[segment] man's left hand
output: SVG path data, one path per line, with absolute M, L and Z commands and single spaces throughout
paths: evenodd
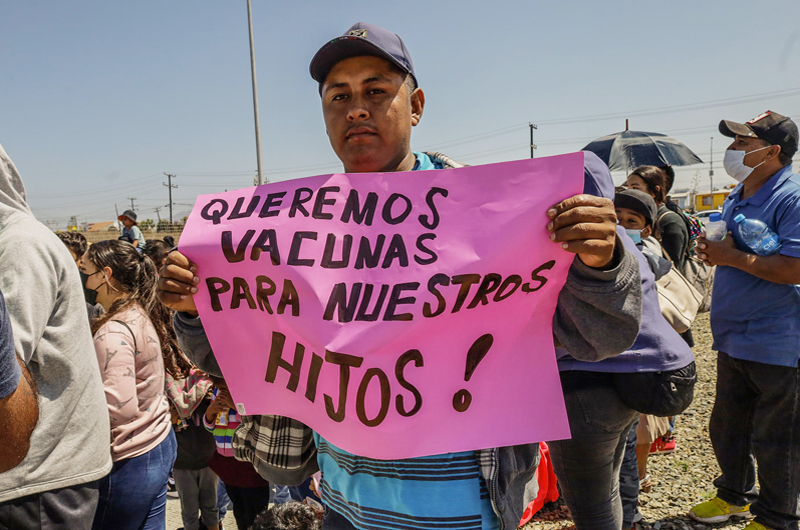
M 560 244 L 563 249 L 569 252 L 576 253 L 585 265 L 595 268 L 604 268 L 612 261 L 615 246 L 617 221 L 613 202 L 605 198 L 582 194 L 567 199 L 549 209 L 547 213 L 551 220 L 546 229 L 551 232 L 550 239 Z
M 697 242 L 697 253 L 698 257 L 710 265 L 718 265 L 729 266 L 733 264 L 735 260 L 741 252 L 736 248 L 733 234 L 730 231 L 722 241 L 711 241 L 702 236 L 698 237 Z

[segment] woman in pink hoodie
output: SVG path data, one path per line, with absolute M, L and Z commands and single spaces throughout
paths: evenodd
M 100 498 L 93 525 L 94 529 L 134 530 L 163 529 L 165 525 L 167 480 L 176 456 L 176 445 L 165 388 L 165 364 L 162 346 L 167 351 L 177 347 L 164 318 L 166 314 L 154 296 L 158 274 L 154 263 L 128 243 L 114 240 L 93 244 L 82 257 L 81 268 L 86 275 L 85 288 L 96 292 L 98 301 L 107 312 L 92 324 L 94 343 L 105 391 L 111 425 L 110 444 L 113 466 L 111 473 L 100 481 Z

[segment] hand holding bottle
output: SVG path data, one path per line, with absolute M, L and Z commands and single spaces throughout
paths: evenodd
M 703 223 L 705 234 L 705 238 L 710 241 L 720 241 L 724 239 L 727 232 L 727 223 L 721 219 L 721 214 L 717 213 L 711 213 L 709 216 L 707 221 Z

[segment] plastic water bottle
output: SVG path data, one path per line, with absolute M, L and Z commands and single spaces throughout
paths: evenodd
M 778 235 L 773 231 L 762 221 L 755 219 L 747 219 L 743 214 L 739 214 L 733 219 L 737 224 L 738 233 L 742 241 L 756 254 L 762 256 L 767 256 L 779 252 L 782 246 L 779 241 Z
M 717 213 L 713 213 L 708 216 L 708 221 L 704 223 L 704 228 L 706 236 L 706 239 L 713 241 L 719 241 L 723 240 L 727 232 L 727 225 L 725 221 L 721 220 L 721 214 Z

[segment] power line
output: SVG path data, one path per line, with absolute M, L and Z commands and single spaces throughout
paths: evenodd
M 767 98 L 774 99 L 793 96 L 800 95 L 800 88 L 794 88 L 779 91 L 717 100 L 713 100 L 699 103 L 687 104 L 624 112 L 556 119 L 552 120 L 536 120 L 540 124 L 561 124 L 578 122 L 597 121 L 629 117 L 644 116 L 656 114 L 665 114 L 695 110 L 701 110 L 709 108 L 713 108 L 757 101 Z
M 67 197 L 82 196 L 97 194 L 104 194 L 115 191 L 124 190 L 128 188 L 136 189 L 140 188 L 134 184 L 157 176 L 160 174 L 155 174 L 144 177 L 130 180 L 126 179 L 124 183 L 120 185 L 115 184 L 113 190 L 106 188 L 72 192 L 49 196 L 38 196 L 34 195 L 29 197 L 35 199 L 62 199 Z

